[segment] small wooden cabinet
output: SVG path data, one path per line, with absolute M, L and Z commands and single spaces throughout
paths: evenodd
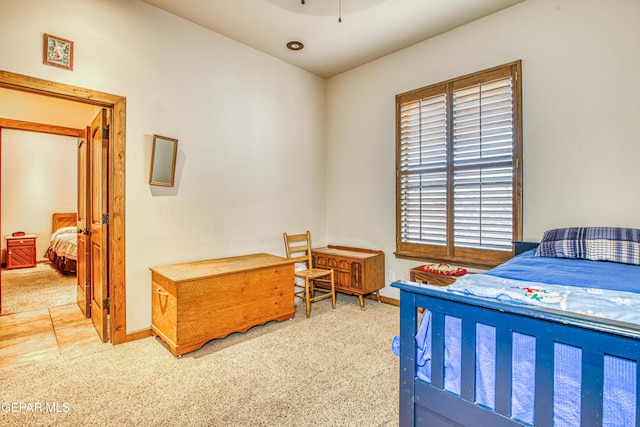
M 380 301 L 379 290 L 385 286 L 384 252 L 376 250 L 330 245 L 329 246 L 312 250 L 312 261 L 314 267 L 334 270 L 336 291 L 348 294 L 356 295 L 359 297 L 361 309 L 364 310 L 364 296 L 376 292 L 377 300 Z
M 26 235 L 22 236 L 9 236 L 5 237 L 7 249 L 6 256 L 6 269 L 13 269 L 33 267 L 36 265 L 36 235 Z
M 419 266 L 410 270 L 410 281 L 420 283 L 422 283 L 439 286 L 447 286 L 455 282 L 457 276 L 452 276 L 433 273 L 424 271 Z

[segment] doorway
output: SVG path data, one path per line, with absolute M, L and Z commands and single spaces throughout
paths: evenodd
M 78 174 L 76 163 L 78 137 L 74 135 L 59 135 L 69 130 L 42 124 L 41 132 L 0 128 L 0 144 L 2 151 L 1 179 L 2 183 L 1 195 L 2 199 L 1 224 L 3 248 L 7 247 L 2 262 L 7 266 L 0 271 L 3 316 L 48 308 L 76 302 L 76 264 L 75 259 L 76 235 L 75 220 L 78 203 L 76 191 Z M 16 101 L 11 92 L 0 88 L 0 102 L 19 111 L 24 102 L 43 102 L 43 97 L 18 94 L 21 98 Z M 9 236 L 23 233 L 33 238 L 25 240 L 14 238 L 12 245 L 14 249 L 10 265 L 7 254 L 13 252 L 8 249 Z M 65 227 L 55 235 L 58 239 L 52 244 L 53 229 Z M 15 118 L 5 107 L 1 113 Z M 87 115 L 92 114 L 93 108 L 88 108 Z M 65 111 L 63 104 L 58 110 Z M 60 212 L 69 212 L 61 217 Z
M 73 101 L 107 109 L 111 112 L 110 142 L 107 148 L 107 178 L 106 187 L 108 212 L 105 212 L 105 219 L 109 225 L 106 239 L 109 249 L 107 260 L 109 267 L 106 279 L 110 298 L 109 334 L 112 344 L 118 344 L 148 336 L 148 332 L 127 335 L 126 330 L 125 267 L 125 168 L 125 142 L 126 98 L 119 96 L 12 73 L 0 71 L 0 87 L 7 89 L 21 91 Z M 0 127 L 11 128 L 15 125 L 14 121 L 0 122 Z

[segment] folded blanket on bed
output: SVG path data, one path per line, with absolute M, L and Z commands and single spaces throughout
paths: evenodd
M 632 292 L 558 285 L 535 282 L 515 280 L 482 274 L 473 274 L 457 279 L 455 283 L 445 288 L 449 292 L 487 298 L 509 303 L 516 304 L 546 307 L 571 312 L 631 323 L 640 324 L 640 311 L 636 308 L 640 306 L 640 294 Z

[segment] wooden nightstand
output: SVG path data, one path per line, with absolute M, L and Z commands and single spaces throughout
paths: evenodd
M 34 267 L 36 264 L 36 235 L 26 235 L 17 237 L 11 236 L 5 237 L 7 249 L 6 258 L 6 269 L 12 269 Z
M 440 274 L 432 273 L 424 271 L 419 267 L 416 267 L 410 270 L 410 281 L 429 284 L 439 286 L 446 286 L 450 285 L 455 282 L 458 276 L 452 276 Z

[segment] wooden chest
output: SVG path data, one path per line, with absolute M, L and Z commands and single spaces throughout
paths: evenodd
M 379 290 L 385 286 L 384 259 L 384 253 L 381 251 L 359 248 L 329 245 L 329 246 L 312 250 L 312 259 L 314 267 L 334 270 L 336 291 L 359 296 L 360 306 L 364 311 L 364 296 L 376 292 L 379 301 Z
M 235 257 L 163 266 L 151 268 L 152 276 L 152 333 L 166 342 L 173 354 L 177 356 L 200 348 L 210 340 L 224 337 L 235 332 L 246 332 L 249 328 L 275 320 L 281 321 L 295 317 L 293 264 L 285 258 L 267 254 L 255 254 Z

